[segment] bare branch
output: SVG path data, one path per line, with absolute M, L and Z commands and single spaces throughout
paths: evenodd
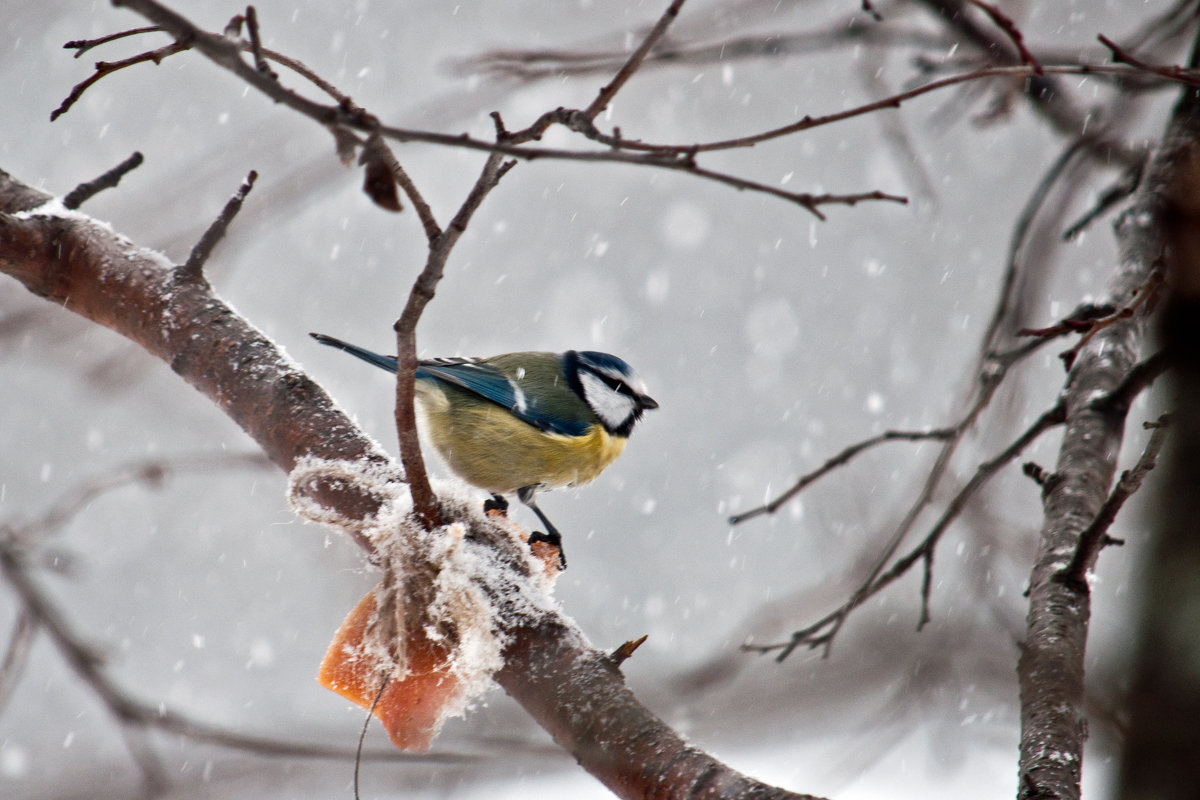
M 19 611 L 0 666 L 0 712 L 4 709 L 15 690 L 28 659 L 37 631 L 36 617 L 23 605 Z
M 66 662 L 98 697 L 123 729 L 133 726 L 154 729 L 187 737 L 192 740 L 261 754 L 348 760 L 354 756 L 354 749 L 310 744 L 244 734 L 197 720 L 160 704 L 142 701 L 129 694 L 105 674 L 102 660 L 71 629 L 66 619 L 27 572 L 20 560 L 6 543 L 0 542 L 0 572 L 19 596 L 28 612 L 47 633 Z M 454 753 L 414 755 L 388 750 L 366 755 L 372 759 L 442 763 L 462 763 L 476 761 L 477 757 Z
M 394 464 L 333 406 L 323 391 L 200 281 L 179 286 L 162 264 L 106 230 L 80 219 L 11 213 L 44 205 L 50 198 L 0 172 L 0 212 L 0 246 L 0 269 L 23 282 L 31 291 L 134 339 L 212 399 L 254 437 L 275 463 L 289 469 L 304 454 L 335 461 L 365 462 L 380 473 L 395 472 Z M 498 682 L 590 772 L 624 799 L 653 795 L 665 798 L 755 798 L 765 800 L 805 797 L 761 784 L 730 769 L 678 735 L 637 701 L 606 654 L 590 648 L 578 627 L 552 609 L 530 615 L 513 607 L 500 612 L 497 619 L 510 620 Z M 343 519 L 360 520 L 378 512 L 383 502 L 370 488 L 343 484 L 304 486 Z M 160 725 L 195 738 L 213 731 L 169 715 Z M 372 542 L 350 530 L 356 541 L 370 552 Z M 141 713 L 120 700 L 123 711 Z M 490 529 L 471 532 L 485 537 Z
M 624 143 L 618 138 L 597 133 L 588 136 L 615 149 L 604 151 L 586 151 L 523 147 L 510 141 L 487 142 L 464 135 L 443 134 L 381 125 L 375 117 L 348 102 L 329 107 L 307 99 L 245 63 L 240 56 L 242 46 L 223 37 L 202 31 L 185 18 L 152 0 L 113 0 L 118 5 L 133 9 L 192 47 L 196 48 L 217 64 L 231 71 L 272 99 L 328 127 L 343 127 L 366 132 L 375 132 L 400 142 L 418 141 L 501 154 L 529 160 L 544 158 L 568 160 L 617 162 L 685 172 L 741 189 L 770 194 L 800 205 L 822 218 L 816 207 L 825 204 L 854 204 L 872 199 L 906 203 L 904 198 L 879 192 L 820 195 L 784 191 L 769 185 L 698 167 L 695 161 L 698 146 L 648 146 Z M 560 110 L 558 117 L 589 120 L 585 113 Z M 529 135 L 534 139 L 539 133 L 549 122 L 538 122 Z M 624 148 L 653 151 L 639 154 L 623 152 Z M 572 129 L 583 129 L 583 124 L 575 123 Z
M 776 32 L 765 37 L 761 34 L 735 36 L 701 43 L 663 42 L 645 58 L 645 64 L 661 67 L 695 64 L 728 63 L 736 61 L 821 53 L 837 48 L 867 44 L 890 46 L 912 46 L 937 51 L 945 51 L 950 43 L 948 37 L 915 27 L 904 28 L 894 24 L 876 25 L 855 12 L 836 19 L 825 27 L 795 32 Z M 514 50 L 499 49 L 456 61 L 453 65 L 457 74 L 471 75 L 483 73 L 530 82 L 548 78 L 612 73 L 626 58 L 625 51 L 575 49 Z
M 1109 496 L 1092 522 L 1079 536 L 1079 542 L 1070 563 L 1059 573 L 1059 579 L 1078 592 L 1088 592 L 1087 574 L 1094 566 L 1100 551 L 1106 544 L 1114 542 L 1108 535 L 1108 531 L 1127 499 L 1137 492 L 1148 473 L 1156 466 L 1158 454 L 1165 440 L 1171 414 L 1162 414 L 1155 423 L 1144 423 L 1146 427 L 1154 430 L 1135 466 L 1123 473 Z
M 59 531 L 73 520 L 97 498 L 107 493 L 123 487 L 139 484 L 152 487 L 159 485 L 172 474 L 227 470 L 233 468 L 263 469 L 271 464 L 261 452 L 234 453 L 219 452 L 189 454 L 137 460 L 109 468 L 95 478 L 71 487 L 42 515 L 27 522 L 12 522 L 7 529 L 20 546 L 30 546 Z
M 246 8 L 245 19 L 246 26 L 250 40 L 250 46 L 257 71 L 277 81 L 278 76 L 271 70 L 264 56 L 255 7 L 251 5 Z
M 1064 231 L 1062 237 L 1063 241 L 1072 241 L 1082 233 L 1093 222 L 1120 203 L 1128 199 L 1137 189 L 1140 184 L 1145 166 L 1145 160 L 1125 170 L 1120 179 L 1100 195 L 1092 209 L 1082 216 Z
M 1130 382 L 1160 272 L 1164 245 L 1161 228 L 1153 223 L 1159 203 L 1157 196 L 1180 153 L 1193 146 L 1194 138 L 1178 110 L 1134 206 L 1122 216 L 1117 228 L 1120 250 L 1108 305 L 1120 310 L 1092 326 L 1074 353 L 1064 392 L 1068 418 L 1052 480 L 1044 489 L 1044 521 L 1029 581 L 1029 602 L 1018 672 L 1021 695 L 1020 781 L 1025 795 L 1078 798 L 1086 727 L 1084 716 L 1084 661 L 1091 608 L 1087 593 L 1078 592 L 1059 578 L 1077 550 L 1083 530 L 1098 517 L 1110 491 L 1125 424 L 1128 402 L 1097 402 L 1097 398 L 1125 395 L 1124 386 L 1145 385 L 1143 378 Z
M 503 162 L 501 155 L 493 153 L 489 156 L 477 181 L 449 225 L 431 241 L 425 267 L 414 282 L 404 309 L 393 327 L 397 336 L 397 381 L 395 415 L 402 461 L 412 494 L 415 512 L 429 530 L 441 524 L 441 515 L 425 469 L 416 427 L 414 377 L 417 366 L 416 327 L 425 307 L 434 296 L 452 249 L 483 200 L 515 162 Z
M 1004 274 L 997 301 L 983 338 L 985 353 L 998 347 L 1009 338 L 1009 333 L 1014 324 L 1014 318 L 1019 312 L 1021 298 L 1018 292 L 1024 283 L 1022 277 L 1030 271 L 1029 258 L 1037 258 L 1042 254 L 1036 250 L 1029 256 L 1032 248 L 1028 246 L 1053 188 L 1060 183 L 1079 160 L 1084 148 L 1083 136 L 1069 144 L 1043 175 L 1032 193 L 1023 206 L 1015 224 L 1009 243 Z
M 850 445 L 837 454 L 829 458 L 819 467 L 801 476 L 791 487 L 769 502 L 758 507 L 729 516 L 729 524 L 736 525 L 762 515 L 774 514 L 777 510 L 810 485 L 833 470 L 848 463 L 859 454 L 885 442 L 906 441 L 946 440 L 955 435 L 956 428 L 944 428 L 920 431 L 890 430 Z
M 195 280 L 202 276 L 204 266 L 212 251 L 224 236 L 229 226 L 240 210 L 243 203 L 257 178 L 257 172 L 251 170 L 236 192 L 227 202 L 220 214 L 208 228 L 194 247 L 185 263 L 176 270 L 180 278 Z
M 88 51 L 98 46 L 132 36 L 153 32 L 161 32 L 162 28 L 158 26 L 145 26 L 115 33 L 94 39 L 86 40 L 74 40 L 66 42 L 63 46 L 64 49 L 76 49 L 74 58 L 78 59 Z
M 925 572 L 922 588 L 922 612 L 918 627 L 928 621 L 928 606 L 934 550 L 945 532 L 959 516 L 971 498 L 999 471 L 1014 460 L 1043 433 L 1065 421 L 1064 405 L 1059 404 L 1044 413 L 1006 448 L 991 459 L 980 464 L 972 477 L 956 494 L 922 541 L 906 555 L 900 558 L 885 572 L 878 566 L 846 602 L 830 613 L 803 629 L 794 632 L 788 641 L 766 645 L 742 645 L 743 650 L 759 653 L 777 652 L 776 660 L 782 662 L 799 647 L 822 648 L 827 657 L 833 641 L 851 612 L 903 575 L 918 561 L 923 561 Z
M 135 151 L 132 155 L 113 168 L 94 180 L 81 184 L 62 198 L 64 207 L 71 210 L 78 209 L 83 203 L 103 190 L 116 187 L 124 176 L 142 164 L 144 160 L 142 153 Z
M 1022 62 L 1032 67 L 1038 76 L 1043 76 L 1045 73 L 1037 58 L 1025 47 L 1023 35 L 1012 19 L 1004 14 L 995 6 L 982 0 L 967 0 L 973 5 L 984 11 L 991 19 L 1009 38 L 1017 49 Z
M 187 49 L 186 45 L 175 42 L 163 47 L 115 62 L 96 62 L 94 73 L 86 79 L 75 86 L 64 101 L 49 115 L 52 122 L 66 112 L 77 102 L 85 91 L 101 79 L 107 75 L 133 65 L 150 61 L 159 64 L 162 59 Z M 136 31 L 141 32 L 156 28 L 143 28 Z M 131 35 L 127 32 L 119 35 Z
M 1110 49 L 1114 62 L 1127 64 L 1135 68 L 1164 78 L 1168 80 L 1182 83 L 1192 86 L 1200 87 L 1200 78 L 1194 69 L 1177 66 L 1163 66 L 1150 64 L 1138 59 L 1104 35 L 1098 35 L 1097 40 Z
M 601 89 L 596 97 L 583 112 L 586 117 L 592 120 L 608 106 L 617 93 L 639 68 L 649 52 L 661 39 L 670 25 L 676 18 L 685 0 L 673 0 L 655 25 L 610 82 Z
M 1058 131 L 1074 140 L 1081 131 L 1089 130 L 1087 124 L 1090 117 L 1087 109 L 1074 102 L 1073 95 L 1053 74 L 1058 71 L 1039 65 L 1039 69 L 1028 67 L 1031 73 L 1026 81 L 1020 86 L 1023 95 L 1037 112 Z M 966 13 L 968 0 L 922 0 L 951 30 L 959 34 L 981 51 L 991 62 L 1004 65 L 1012 64 L 1021 60 L 1021 54 L 1012 50 L 1007 39 L 997 38 L 989 31 L 977 25 L 971 15 Z M 1123 142 L 1105 135 L 1098 135 L 1086 142 L 1088 153 L 1102 164 L 1108 164 L 1115 160 L 1124 164 L 1133 164 L 1140 159 L 1140 153 Z

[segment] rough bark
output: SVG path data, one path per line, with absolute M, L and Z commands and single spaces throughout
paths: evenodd
M 1163 172 L 1155 218 L 1164 238 L 1163 259 L 1172 294 L 1163 316 L 1162 337 L 1171 366 L 1169 400 L 1173 411 L 1172 442 L 1163 489 L 1157 499 L 1140 594 L 1142 598 L 1133 681 L 1128 701 L 1131 720 L 1117 796 L 1134 800 L 1181 800 L 1196 797 L 1200 778 L 1200 596 L 1200 494 L 1197 490 L 1197 467 L 1200 463 L 1200 94 L 1193 90 L 1180 102 L 1164 154 L 1171 166 Z

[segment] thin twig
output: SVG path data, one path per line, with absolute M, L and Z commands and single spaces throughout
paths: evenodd
M 685 0 L 673 0 L 655 25 L 610 82 L 601 89 L 596 97 L 583 113 L 587 118 L 592 120 L 608 106 L 616 94 L 640 67 L 650 50 L 661 40 L 667 29 L 677 16 Z
M 250 45 L 255 64 L 255 70 L 275 80 L 278 77 L 270 68 L 264 55 L 257 18 L 256 9 L 252 4 L 246 7 L 245 20 L 250 41 Z
M 1158 352 L 1135 365 L 1128 373 L 1119 385 L 1109 393 L 1093 401 L 1092 406 L 1125 416 L 1136 397 L 1145 390 L 1162 374 L 1171 366 L 1171 360 L 1166 350 Z
M 1140 185 L 1147 159 L 1143 159 L 1124 171 L 1121 178 L 1100 195 L 1092 208 L 1066 229 L 1062 235 L 1063 241 L 1072 241 L 1097 219 L 1132 195 Z
M 651 145 L 595 132 L 588 137 L 609 147 L 602 151 L 591 151 L 527 147 L 505 140 L 490 142 L 463 135 L 446 134 L 383 125 L 361 109 L 347 103 L 332 107 L 311 101 L 262 75 L 238 57 L 242 45 L 196 28 L 190 21 L 152 0 L 115 0 L 119 5 L 132 8 L 198 50 L 219 65 L 230 70 L 274 100 L 325 125 L 338 125 L 365 132 L 376 130 L 382 135 L 400 142 L 414 141 L 498 153 L 524 159 L 551 158 L 561 160 L 616 162 L 686 172 L 741 189 L 771 194 L 798 204 L 811 211 L 815 206 L 828 203 L 851 204 L 869 199 L 903 202 L 903 198 L 878 192 L 834 195 L 818 195 L 784 192 L 775 187 L 698 167 L 694 156 L 703 152 L 752 146 L 756 143 L 886 108 L 897 108 L 903 101 L 953 84 L 999 76 L 1017 77 L 1035 75 L 1029 66 L 989 68 L 932 82 L 924 86 L 850 110 L 817 118 L 807 117 L 797 123 L 748 137 L 693 145 Z M 1117 65 L 1046 67 L 1046 73 L 1057 71 L 1073 74 L 1130 71 Z M 565 112 L 558 117 L 588 119 L 583 112 Z
M 261 69 L 265 66 L 265 60 L 273 61 L 293 71 L 327 94 L 349 112 L 355 113 L 359 111 L 350 98 L 301 62 L 280 52 L 262 46 L 260 41 L 256 45 L 254 41 L 237 41 L 236 46 L 254 56 Z M 118 62 L 98 62 L 96 66 L 97 72 L 75 87 L 70 95 L 51 116 L 52 121 L 65 112 L 80 98 L 85 91 L 106 75 L 133 64 L 151 61 L 157 64 L 170 55 L 191 49 L 192 45 L 186 39 L 177 38 L 177 42 Z M 168 32 L 161 26 L 156 25 L 136 28 L 91 40 L 76 40 L 64 44 L 64 48 L 77 48 L 76 59 L 92 48 L 126 37 L 153 32 Z M 277 79 L 277 75 L 266 66 L 264 74 Z M 239 16 L 233 19 L 239 23 L 247 21 L 245 17 Z M 231 37 L 237 35 L 236 27 L 231 31 L 227 29 Z M 251 30 L 256 37 L 258 29 L 256 24 Z
M 796 122 L 750 135 L 728 139 L 682 145 L 652 143 L 603 135 L 589 137 L 601 143 L 626 150 L 653 152 L 663 155 L 687 153 L 693 154 L 750 147 L 763 142 L 888 109 L 897 109 L 905 102 L 929 93 L 960 84 L 995 78 L 1035 77 L 1037 74 L 1033 67 L 1026 65 L 990 66 L 933 80 L 905 91 L 838 112 L 815 117 L 807 115 Z M 1085 75 L 1107 74 L 1129 74 L 1132 70 L 1114 65 L 1094 64 L 1042 66 L 1045 74 Z M 530 150 L 530 157 L 545 157 L 563 158 L 572 151 Z M 459 136 L 459 143 L 466 145 L 465 140 Z M 1094 145 L 1100 140 L 1089 140 Z
M 1078 545 L 1070 562 L 1058 575 L 1059 580 L 1081 592 L 1088 592 L 1087 574 L 1093 567 L 1101 549 L 1107 544 L 1115 543 L 1107 533 L 1127 499 L 1137 492 L 1145 478 L 1155 467 L 1170 424 L 1171 414 L 1163 414 L 1154 422 L 1146 422 L 1144 427 L 1154 430 L 1136 465 L 1123 473 L 1094 520 L 1079 536 Z
M 1040 328 L 1023 328 L 1018 330 L 1016 335 L 1021 337 L 1054 338 L 1071 333 L 1086 333 L 1099 321 L 1109 318 L 1118 312 L 1116 308 L 1107 304 L 1098 305 L 1090 303 L 1084 303 L 1077 307 L 1070 315 L 1051 325 Z
M 864 20 L 857 11 L 836 19 L 827 26 L 791 33 L 778 31 L 766 37 L 760 34 L 742 35 L 696 44 L 663 42 L 643 62 L 663 66 L 674 65 L 725 63 L 754 58 L 776 58 L 790 55 L 823 53 L 838 47 L 871 44 L 886 46 L 906 46 L 933 51 L 945 51 L 950 45 L 949 37 L 914 27 L 880 26 Z M 529 82 L 550 77 L 581 76 L 613 72 L 626 58 L 625 52 L 550 49 L 536 50 L 513 50 L 500 49 L 456 61 L 453 66 L 456 73 L 463 75 L 493 74 Z
M 244 734 L 194 719 L 159 703 L 148 703 L 132 697 L 106 675 L 94 649 L 83 644 L 57 608 L 27 573 L 19 558 L 8 545 L 0 540 L 0 571 L 42 629 L 46 631 L 68 665 L 98 697 L 121 725 L 135 725 L 184 736 L 192 740 L 264 755 L 345 760 L 355 757 L 354 748 L 333 747 Z M 390 749 L 366 754 L 370 759 L 446 763 L 468 763 L 479 760 L 474 756 L 454 753 L 411 755 Z
M 95 62 L 95 72 L 85 80 L 76 85 L 60 105 L 49 115 L 52 122 L 66 112 L 74 105 L 88 88 L 107 75 L 133 65 L 150 61 L 159 64 L 164 58 L 187 49 L 187 46 L 177 41 L 166 46 L 115 62 Z
M 75 49 L 74 58 L 78 59 L 85 53 L 98 46 L 127 37 L 153 32 L 163 32 L 162 27 L 156 26 L 150 26 L 140 27 L 111 34 L 94 39 L 86 40 L 74 40 L 66 42 L 63 46 L 64 49 Z
M 29 522 L 10 525 L 11 535 L 24 547 L 37 540 L 42 540 L 61 529 L 92 503 L 99 496 L 125 486 L 135 484 L 157 485 L 172 473 L 226 469 L 233 467 L 266 468 L 272 466 L 268 458 L 260 452 L 241 453 L 203 453 L 170 457 L 138 460 L 106 469 L 101 475 L 94 479 L 70 488 L 45 514 Z
M 983 363 L 989 352 L 1000 346 L 1001 340 L 1009 338 L 1002 335 L 1015 311 L 1018 299 L 1017 294 L 1025 263 L 1023 256 L 1031 230 L 1053 188 L 1061 179 L 1083 148 L 1083 137 L 1079 137 L 1068 146 L 1045 172 L 1019 214 L 1009 241 L 1004 273 L 996 304 L 983 337 L 984 344 L 978 369 L 982 369 Z
M 1111 51 L 1113 60 L 1118 63 L 1123 63 L 1140 70 L 1171 80 L 1194 86 L 1200 86 L 1200 79 L 1195 70 L 1175 65 L 1165 66 L 1150 64 L 1138 59 L 1104 35 L 1098 35 L 1097 39 Z
M 631 657 L 636 651 L 648 638 L 648 634 L 644 634 L 636 639 L 628 640 L 613 650 L 609 655 L 610 660 L 618 667 Z
M 944 533 L 958 517 L 972 496 L 1006 465 L 1015 459 L 1044 432 L 1065 421 L 1065 408 L 1061 402 L 1042 415 L 1003 451 L 993 458 L 980 464 L 971 479 L 958 491 L 924 539 L 907 554 L 899 559 L 885 572 L 874 573 L 839 607 L 807 627 L 793 633 L 788 641 L 766 645 L 743 644 L 742 650 L 762 654 L 779 651 L 775 660 L 783 661 L 802 644 L 813 648 L 822 647 L 827 656 L 833 640 L 852 611 L 903 575 L 919 560 L 924 561 L 926 574 L 922 587 L 922 610 L 920 624 L 927 623 L 933 552 Z
M 1045 73 L 1037 58 L 1025 47 L 1023 35 L 1013 20 L 1004 14 L 995 6 L 982 0 L 967 0 L 972 4 L 984 11 L 991 19 L 1009 38 L 1017 49 L 1022 62 L 1032 67 L 1038 76 L 1043 76 Z
M 73 210 L 78 208 L 85 202 L 103 190 L 116 187 L 124 176 L 142 164 L 144 160 L 142 153 L 135 151 L 132 155 L 94 180 L 79 185 L 65 196 L 62 201 L 65 208 Z
M 415 329 L 426 306 L 433 298 L 450 253 L 483 200 L 517 162 L 511 161 L 504 162 L 499 154 L 493 153 L 488 158 L 476 182 L 451 222 L 430 244 L 425 266 L 414 282 L 403 311 L 393 326 L 397 339 L 397 381 L 395 415 L 402 462 L 413 500 L 414 511 L 428 530 L 441 525 L 441 514 L 426 472 L 416 428 L 414 378 L 417 362 Z
M 245 199 L 257 178 L 257 171 L 251 170 L 236 192 L 229 199 L 219 215 L 208 228 L 194 247 L 185 264 L 177 268 L 178 275 L 184 279 L 197 279 L 201 277 L 204 265 L 215 247 L 224 236 L 229 226 L 240 210 Z
M 1012 299 L 1019 263 L 1018 256 L 1025 231 L 1020 230 L 1015 234 L 1010 250 L 1005 282 L 982 342 L 979 364 L 976 370 L 979 393 L 966 413 L 953 427 L 944 430 L 951 431 L 928 473 L 922 489 L 897 527 L 854 597 L 841 609 L 800 634 L 810 634 L 827 626 L 831 626 L 821 640 L 828 653 L 832 642 L 849 612 L 862 603 L 855 596 L 865 591 L 881 576 L 921 513 L 930 502 L 948 467 L 950 460 L 966 432 L 971 429 L 989 403 L 1010 369 L 1040 348 L 1048 339 L 1027 342 L 1007 351 L 997 351 L 997 334 L 1007 314 L 1011 313 Z M 1078 143 L 1067 150 L 1043 180 L 1026 206 L 1022 219 L 1031 219 L 1043 201 L 1060 170 L 1068 163 Z M 931 552 L 925 557 L 926 585 L 932 582 L 933 557 Z M 922 621 L 927 618 L 928 593 L 923 587 Z M 914 563 L 909 559 L 904 569 Z M 910 553 L 910 559 L 917 557 Z
M 19 611 L 3 659 L 0 663 L 0 713 L 4 709 L 15 690 L 28 659 L 37 631 L 36 617 L 23 605 Z
M 850 445 L 837 454 L 829 458 L 819 467 L 801 476 L 791 487 L 769 502 L 757 507 L 730 516 L 728 520 L 730 525 L 737 525 L 759 516 L 773 514 L 782 506 L 814 482 L 835 469 L 845 465 L 861 453 L 885 442 L 906 441 L 946 440 L 955 434 L 957 428 L 942 428 L 920 431 L 890 430 Z
M 1059 354 L 1066 370 L 1071 370 L 1078 355 L 1091 339 L 1101 331 L 1120 321 L 1131 317 L 1145 306 L 1147 310 L 1152 309 L 1165 282 L 1165 274 L 1160 264 L 1151 270 L 1144 284 L 1136 289 L 1129 304 L 1106 317 L 1094 320 L 1075 345 L 1070 349 Z

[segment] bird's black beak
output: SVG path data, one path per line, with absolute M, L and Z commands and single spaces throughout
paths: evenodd
M 647 395 L 639 395 L 637 399 L 641 409 L 650 410 L 659 408 L 659 403 Z

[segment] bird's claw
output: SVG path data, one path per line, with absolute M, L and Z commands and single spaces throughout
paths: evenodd
M 492 511 L 497 511 L 503 515 L 506 515 L 509 504 L 506 498 L 501 495 L 493 494 L 489 499 L 484 502 L 483 507 L 484 512 L 488 513 Z
M 564 571 L 567 567 L 565 552 L 562 545 L 562 536 L 556 531 L 546 533 L 539 531 L 534 531 L 529 535 L 528 544 L 530 547 L 537 542 L 544 542 L 556 548 L 558 553 L 559 567 L 560 571 Z

